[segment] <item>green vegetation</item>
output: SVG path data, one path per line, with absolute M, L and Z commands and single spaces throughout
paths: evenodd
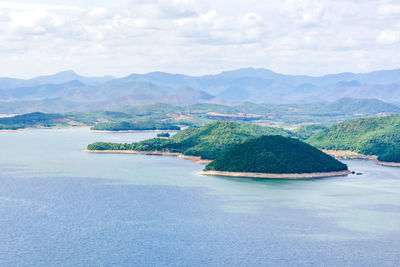
M 292 131 L 300 138 L 300 139 L 305 140 L 309 138 L 313 135 L 319 132 L 328 128 L 327 126 L 318 124 L 311 124 L 313 125 L 308 125 L 300 127 Z
M 239 122 L 252 123 L 260 125 L 289 128 L 296 126 L 307 124 L 321 124 L 332 125 L 338 122 L 345 121 L 356 118 L 386 114 L 399 113 L 400 107 L 396 105 L 387 103 L 374 99 L 358 99 L 344 98 L 331 103 L 289 104 L 257 104 L 249 102 L 245 102 L 236 106 L 228 106 L 215 104 L 201 103 L 185 106 L 177 106 L 161 103 L 150 105 L 125 107 L 117 111 L 112 111 L 96 110 L 84 112 L 71 112 L 60 114 L 70 122 L 65 125 L 83 125 L 92 126 L 103 123 L 117 123 L 128 122 L 135 124 L 146 122 L 163 123 L 167 123 L 172 125 L 191 126 L 200 127 L 216 121 L 235 121 Z M 47 102 L 40 104 L 48 110 L 54 110 L 56 103 L 51 102 Z M 309 137 L 311 128 L 301 129 L 305 132 L 298 134 L 303 138 Z M 13 103 L 13 105 L 23 106 L 27 105 L 26 101 L 18 101 L 18 103 Z M 42 110 L 42 106 L 35 105 L 29 110 Z M 102 107 L 112 109 L 117 108 L 103 103 Z M 1 114 L 1 107 L 8 105 L 8 102 L 2 104 L 0 108 Z M 12 109 L 17 114 L 19 109 Z M 70 109 L 76 107 L 71 104 Z M 109 127 L 115 127 L 119 125 L 112 125 Z M 75 109 L 79 109 L 79 104 Z
M 0 130 L 14 130 L 26 128 L 39 127 L 50 127 L 55 126 L 59 124 L 66 123 L 62 121 L 65 119 L 62 115 L 56 114 L 48 114 L 37 112 L 33 113 L 30 113 L 22 115 L 13 116 L 13 117 L 0 118 Z
M 180 132 L 168 139 L 151 139 L 136 143 L 130 144 L 100 143 L 102 142 L 90 144 L 87 150 L 126 150 L 149 151 L 176 152 L 192 156 L 198 156 L 204 159 L 215 159 L 219 154 L 237 144 L 242 143 L 252 138 L 264 135 L 279 135 L 290 136 L 291 132 L 278 128 L 265 127 L 249 124 L 242 124 L 231 122 L 217 122 L 205 126 L 201 128 L 196 128 L 190 127 Z
M 164 133 L 159 133 L 158 132 L 157 137 L 169 138 L 170 136 L 170 135 L 167 131 L 166 133 L 162 132 Z
M 307 141 L 309 143 L 320 148 L 335 150 L 349 150 L 368 155 L 376 155 L 383 161 L 396 160 L 398 153 L 398 149 L 400 146 L 400 115 L 391 115 L 391 116 L 357 119 L 337 124 L 310 137 Z
M 97 124 L 90 129 L 93 130 L 115 131 L 119 131 L 138 130 L 180 130 L 180 127 L 172 124 L 168 123 L 153 121 L 149 121 L 137 123 L 133 123 L 124 121 L 123 122 L 109 123 L 101 123 Z
M 384 162 L 391 162 L 400 163 L 400 147 L 392 147 L 378 156 L 378 160 Z
M 71 120 L 80 122 L 85 124 L 91 126 L 97 123 L 98 122 L 116 122 L 130 119 L 133 117 L 132 116 L 128 114 L 123 112 L 105 111 L 92 111 L 88 112 L 73 112 L 65 113 L 65 116 L 71 119 Z
M 303 173 L 326 172 L 340 171 L 347 170 L 347 166 L 339 161 L 315 148 L 310 145 L 296 139 L 275 135 L 271 136 L 264 136 L 249 140 L 243 143 L 236 145 L 222 153 L 211 163 L 206 166 L 205 171 L 245 172 L 268 173 Z

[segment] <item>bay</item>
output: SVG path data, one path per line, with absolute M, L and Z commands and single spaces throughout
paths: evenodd
M 129 154 L 100 154 L 84 152 L 86 145 L 96 141 L 131 142 L 154 137 L 156 133 L 94 133 L 86 128 L 35 130 L 0 133 L 0 266 L 379 266 L 396 266 L 400 259 L 400 168 L 378 166 L 370 161 L 346 161 L 350 169 L 364 174 L 345 177 L 290 181 L 282 180 L 264 180 L 202 176 L 197 174 L 204 166 L 180 158 Z

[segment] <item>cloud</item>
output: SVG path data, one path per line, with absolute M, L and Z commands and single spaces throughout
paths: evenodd
M 379 9 L 380 14 L 385 15 L 399 15 L 400 13 L 400 5 L 382 5 L 384 6 L 380 6 Z
M 388 45 L 397 43 L 400 39 L 400 32 L 396 31 L 388 30 L 384 30 L 379 34 L 377 38 L 377 42 L 381 44 L 385 44 Z
M 324 7 L 322 3 L 318 1 L 306 0 L 287 0 L 281 9 L 281 14 L 288 17 L 294 21 L 294 22 L 304 26 L 317 26 L 319 25 L 324 13 Z
M 91 1 L 87 0 L 75 1 L 60 0 L 53 4 L 47 0 L 36 0 L 35 5 L 28 0 L 20 0 L 13 2 L 0 0 L 0 52 L 3 63 L 0 67 L 0 76 L 31 76 L 66 69 L 74 69 L 85 74 L 99 75 L 104 74 L 123 75 L 133 72 L 144 72 L 157 70 L 195 74 L 201 74 L 247 66 L 264 67 L 286 73 L 321 74 L 331 72 L 354 71 L 359 72 L 379 68 L 396 68 L 400 59 L 400 40 L 399 5 L 393 0 L 378 1 L 372 0 L 288 0 L 284 1 L 236 0 L 203 1 L 191 0 L 135 0 Z

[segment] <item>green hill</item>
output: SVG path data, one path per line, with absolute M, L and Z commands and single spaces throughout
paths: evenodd
M 315 148 L 310 145 L 296 139 L 274 135 L 272 136 L 264 136 L 249 140 L 241 144 L 237 144 L 217 157 L 214 161 L 206 166 L 205 171 L 212 171 L 243 172 L 268 173 L 303 173 L 326 172 L 340 171 L 347 170 L 347 166 L 339 161 Z
M 252 138 L 264 135 L 278 135 L 291 136 L 290 132 L 280 128 L 264 127 L 256 125 L 246 124 L 242 124 L 231 122 L 216 122 L 200 128 L 194 128 L 190 127 L 174 135 L 167 140 L 163 139 L 151 139 L 136 143 L 130 144 L 100 143 L 102 142 L 90 144 L 87 150 L 127 150 L 150 151 L 177 152 L 192 156 L 198 156 L 204 159 L 214 159 L 222 152 L 230 148 L 236 144 L 242 143 Z
M 307 142 L 319 148 L 335 150 L 349 150 L 368 155 L 376 155 L 385 161 L 396 159 L 395 155 L 400 147 L 400 115 L 391 115 L 391 116 L 357 119 L 346 122 L 340 123 L 317 133 L 309 138 Z M 398 158 L 396 162 L 400 162 Z
M 62 119 L 66 119 L 62 115 L 56 114 L 48 114 L 37 112 L 33 112 L 35 113 L 30 113 L 22 115 L 17 115 L 12 117 L 0 118 L 0 130 L 14 130 L 26 128 L 37 127 L 51 127 L 57 125 L 58 123 L 62 123 Z
M 318 124 L 310 124 L 312 125 L 308 125 L 302 126 L 292 131 L 300 138 L 300 139 L 305 140 L 309 138 L 313 135 L 319 132 L 328 128 L 327 126 Z

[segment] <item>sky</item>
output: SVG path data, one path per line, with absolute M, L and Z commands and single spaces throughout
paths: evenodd
M 22 0 L 0 1 L 0 77 L 17 77 L 26 78 L 70 69 L 87 76 L 100 76 L 109 74 L 120 77 L 132 73 L 144 73 L 154 71 L 200 75 L 245 67 L 260 67 L 287 74 L 304 74 L 316 76 L 330 73 L 351 72 L 366 72 L 375 70 L 400 68 L 400 0 L 203 0 L 67 0 Z

